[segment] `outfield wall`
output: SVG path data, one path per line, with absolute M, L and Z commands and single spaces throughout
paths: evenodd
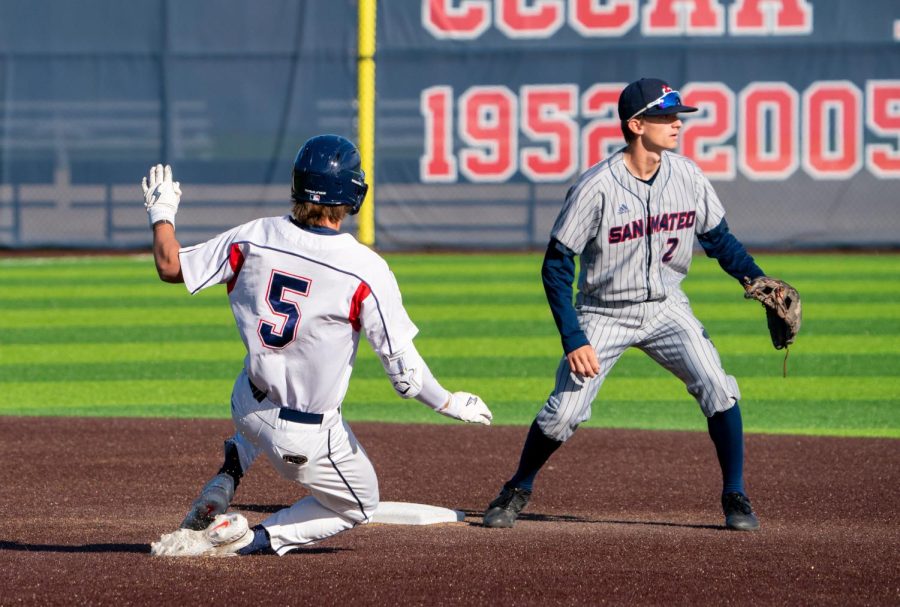
M 622 145 L 614 104 L 623 84 L 642 76 L 665 78 L 701 111 L 685 118 L 682 149 L 708 173 L 725 204 L 731 226 L 747 244 L 784 249 L 835 246 L 897 246 L 900 223 L 900 6 L 894 0 L 601 0 L 387 0 L 378 3 L 376 146 L 376 245 L 385 250 L 437 247 L 514 249 L 543 246 L 561 200 L 578 173 Z M 316 132 L 334 132 L 355 138 L 357 6 L 353 1 L 239 0 L 37 1 L 0 1 L 0 82 L 4 92 L 0 120 L 0 245 L 122 247 L 149 243 L 137 183 L 151 162 L 171 161 L 185 192 L 178 235 L 193 243 L 255 216 L 280 213 L 286 208 L 290 164 L 298 144 Z

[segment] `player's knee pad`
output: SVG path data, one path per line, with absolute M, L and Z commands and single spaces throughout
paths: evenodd
M 425 362 L 411 343 L 404 351 L 381 357 L 383 367 L 388 375 L 395 390 L 401 397 L 406 399 L 415 397 L 421 392 L 423 385 L 423 370 L 425 366 Z

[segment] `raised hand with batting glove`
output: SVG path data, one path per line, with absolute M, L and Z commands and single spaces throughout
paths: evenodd
M 173 225 L 180 201 L 181 191 L 179 182 L 173 181 L 172 169 L 170 165 L 158 164 L 150 168 L 149 176 L 142 179 L 142 186 L 146 207 L 151 227 L 161 221 L 167 221 Z

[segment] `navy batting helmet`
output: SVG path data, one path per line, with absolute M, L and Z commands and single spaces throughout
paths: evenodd
M 346 138 L 336 135 L 320 135 L 310 139 L 300 148 L 293 164 L 292 177 L 292 201 L 297 202 L 307 202 L 329 206 L 348 205 L 350 215 L 358 212 L 368 190 L 364 172 L 360 169 L 361 162 L 359 152 L 355 145 Z

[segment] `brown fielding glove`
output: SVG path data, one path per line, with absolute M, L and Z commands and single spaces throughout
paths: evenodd
M 776 349 L 782 349 L 793 343 L 801 325 L 801 302 L 799 294 L 795 288 L 783 281 L 772 277 L 763 276 L 752 280 L 745 277 L 744 281 L 745 291 L 745 298 L 759 300 L 766 310 L 768 327 L 773 344 Z

